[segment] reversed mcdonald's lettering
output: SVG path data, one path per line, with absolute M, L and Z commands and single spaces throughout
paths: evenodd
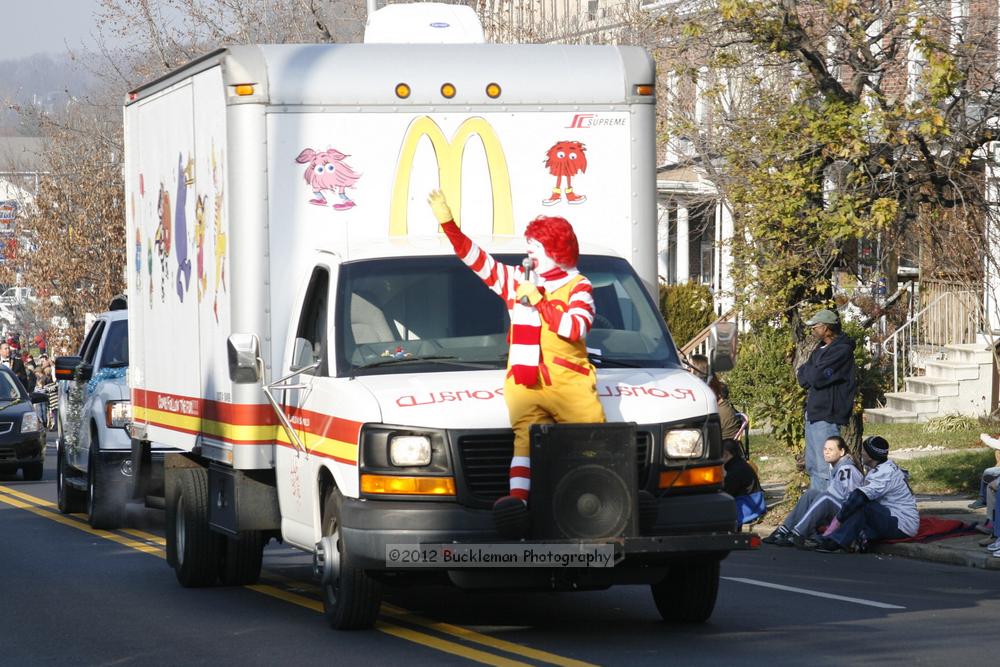
M 427 116 L 421 116 L 413 121 L 408 128 L 401 145 L 390 203 L 389 237 L 407 236 L 408 230 L 407 216 L 411 173 L 417 147 L 421 138 L 427 136 L 435 153 L 439 176 L 439 184 L 456 216 L 460 216 L 462 167 L 465 145 L 473 135 L 478 136 L 484 147 L 492 192 L 493 208 L 493 233 L 499 235 L 514 235 L 514 226 L 510 179 L 506 159 L 498 137 L 490 124 L 483 117 L 471 117 L 461 123 L 449 141 L 435 121 Z

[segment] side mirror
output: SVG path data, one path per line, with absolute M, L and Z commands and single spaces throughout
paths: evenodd
M 253 334 L 231 334 L 227 342 L 229 378 L 234 384 L 243 384 L 256 383 L 260 381 L 260 373 L 258 363 L 260 348 L 257 336 Z
M 32 404 L 47 404 L 49 399 L 47 394 L 40 392 L 30 392 L 30 400 Z
M 73 380 L 75 371 L 82 361 L 81 357 L 77 356 L 60 356 L 55 358 L 56 380 Z
M 725 372 L 731 370 L 735 364 L 737 353 L 737 341 L 738 333 L 737 324 L 733 322 L 719 322 L 711 326 L 708 343 L 708 353 L 711 372 Z

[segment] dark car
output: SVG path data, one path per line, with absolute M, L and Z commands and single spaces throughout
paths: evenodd
M 45 393 L 35 392 L 29 393 L 8 367 L 0 364 L 0 474 L 15 474 L 18 468 L 22 470 L 24 479 L 33 481 L 42 479 L 45 450 L 45 432 L 34 403 L 48 403 Z

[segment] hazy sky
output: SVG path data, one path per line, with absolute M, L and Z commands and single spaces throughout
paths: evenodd
M 93 14 L 100 4 L 100 0 L 0 0 L 0 14 L 4 28 L 0 43 L 0 60 L 14 59 L 39 53 L 61 53 L 66 51 L 67 45 L 74 49 L 95 44 L 92 35 L 96 35 L 96 24 Z

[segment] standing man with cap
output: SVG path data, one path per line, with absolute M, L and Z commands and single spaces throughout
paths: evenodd
M 825 533 L 816 550 L 829 553 L 849 550 L 856 541 L 863 547 L 867 542 L 885 539 L 896 539 L 915 536 L 919 529 L 920 520 L 915 498 L 908 484 L 908 474 L 893 461 L 888 460 L 889 444 L 882 436 L 872 436 L 865 439 L 862 445 L 862 458 L 864 466 L 868 471 L 863 484 L 852 492 Z
M 797 382 L 807 391 L 805 417 L 805 467 L 810 479 L 810 488 L 823 493 L 827 488 L 830 480 L 830 465 L 823 459 L 823 445 L 828 438 L 840 435 L 840 427 L 849 422 L 857 389 L 854 355 L 855 343 L 850 337 L 842 333 L 839 317 L 832 310 L 822 309 L 805 322 L 819 343 L 806 362 L 797 369 Z

